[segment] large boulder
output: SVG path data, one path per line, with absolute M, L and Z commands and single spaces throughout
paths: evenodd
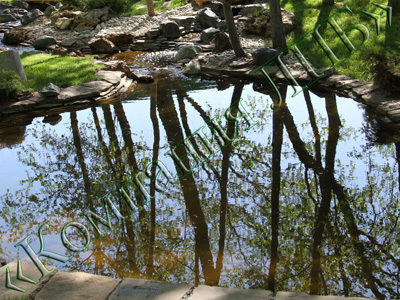
M 271 31 L 270 14 L 270 10 L 266 9 L 261 12 L 260 15 L 251 17 L 246 21 L 244 26 L 243 31 L 248 34 L 253 34 L 265 37 L 271 37 L 272 33 Z M 295 15 L 291 12 L 281 9 L 282 16 L 282 20 L 285 33 L 286 34 L 292 31 L 295 27 L 296 23 L 296 19 Z
M 113 43 L 107 39 L 105 38 L 93 38 L 93 39 L 89 41 L 89 45 L 93 53 L 105 53 L 110 54 L 115 53 L 119 51 L 119 48 Z
M 233 49 L 228 34 L 227 34 L 223 32 L 219 32 L 221 33 L 217 33 L 214 37 L 214 42 L 215 46 L 214 47 L 213 52 L 217 53 L 222 52 Z
M 57 11 L 57 8 L 55 6 L 51 5 L 47 7 L 44 11 L 44 15 L 49 18 L 52 12 Z
M 27 14 L 22 17 L 21 21 L 22 25 L 26 25 L 36 20 L 38 17 L 43 15 L 43 11 L 42 13 L 39 9 L 34 9 L 30 11 Z
M 67 30 L 70 26 L 74 20 L 73 18 L 72 18 L 63 17 L 59 18 L 55 21 L 54 26 L 55 27 L 61 30 Z
M 280 52 L 278 50 L 270 48 L 261 48 L 259 49 L 258 49 L 252 53 L 252 57 L 255 64 L 260 66 L 266 63 L 277 56 Z
M 211 27 L 202 31 L 201 36 L 200 34 L 200 39 L 202 43 L 208 44 L 212 39 L 215 35 L 216 34 L 220 32 L 221 31 L 215 28 Z
M 192 44 L 188 44 L 180 48 L 176 54 L 174 60 L 175 62 L 185 59 L 191 59 L 195 57 L 200 51 L 201 50 Z
M 0 52 L 0 70 L 10 70 L 14 71 L 19 75 L 26 80 L 27 79 L 24 70 L 19 53 L 17 50 L 10 50 L 8 51 Z
M 3 44 L 10 45 L 17 45 L 25 41 L 25 37 L 27 32 L 27 29 L 23 28 L 14 28 L 5 33 L 4 34 L 2 41 Z
M 220 20 L 218 16 L 209 8 L 207 7 L 208 8 L 204 8 L 198 11 L 196 15 L 196 18 L 202 27 L 205 28 L 213 27 L 216 28 L 218 23 Z
M 181 37 L 180 36 L 180 30 L 178 24 L 174 21 L 165 21 L 161 23 L 160 26 L 162 32 L 165 37 L 173 39 Z
M 129 45 L 133 43 L 133 41 L 134 35 L 131 33 L 113 33 L 115 34 L 110 34 L 106 36 L 106 40 L 107 39 L 112 42 L 116 45 L 118 46 Z
M 13 22 L 17 20 L 10 12 L 10 14 L 6 14 L 2 13 L 0 15 L 0 23 L 7 22 Z
M 51 46 L 56 44 L 57 42 L 55 38 L 51 36 L 42 36 L 38 38 L 37 38 L 33 44 L 34 48 L 37 50 L 45 50 L 49 48 Z

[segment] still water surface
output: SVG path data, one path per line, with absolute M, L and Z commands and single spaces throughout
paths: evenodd
M 43 123 L 41 118 L 34 118 L 28 126 L 2 126 L 0 156 L 0 256 L 10 261 L 18 258 L 27 259 L 26 253 L 12 246 L 29 233 L 35 251 L 39 245 L 36 233 L 40 224 L 47 223 L 51 226 L 45 234 L 46 249 L 70 256 L 61 243 L 59 233 L 65 224 L 73 220 L 89 224 L 80 214 L 88 209 L 104 217 L 100 199 L 135 174 L 143 170 L 150 161 L 161 160 L 173 174 L 180 173 L 171 160 L 164 154 L 213 118 L 224 113 L 231 104 L 241 98 L 244 106 L 258 124 L 185 177 L 169 187 L 164 194 L 151 190 L 156 199 L 111 230 L 103 227 L 106 234 L 96 240 L 92 227 L 88 226 L 92 239 L 87 250 L 73 255 L 72 259 L 65 264 L 47 261 L 62 270 L 82 271 L 120 278 L 128 277 L 145 278 L 182 283 L 207 284 L 231 287 L 284 290 L 336 295 L 399 298 L 400 270 L 399 231 L 398 219 L 400 214 L 398 163 L 395 144 L 379 145 L 371 143 L 366 137 L 363 106 L 351 100 L 328 94 L 321 98 L 309 91 L 292 98 L 290 88 L 282 87 L 280 92 L 287 95 L 285 104 L 275 112 L 270 109 L 272 102 L 268 89 L 260 85 L 206 81 L 194 81 L 162 70 L 154 74 L 156 81 L 153 85 L 140 85 L 127 99 L 113 101 L 75 112 L 61 113 L 61 122 Z M 84 245 L 84 238 L 76 231 L 70 231 L 69 236 L 75 245 Z M 220 121 L 229 136 L 235 133 L 235 122 Z M 129 185 L 128 190 L 135 203 L 142 204 L 144 199 Z M 202 155 L 206 155 L 203 145 L 193 145 Z M 127 209 L 121 203 L 121 212 Z

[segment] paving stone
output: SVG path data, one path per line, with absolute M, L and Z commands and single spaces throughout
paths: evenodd
M 353 91 L 357 93 L 357 94 L 361 96 L 364 95 L 368 94 L 374 91 L 379 89 L 379 86 L 372 84 L 366 84 L 368 85 L 361 86 L 353 89 Z
M 113 84 L 114 85 L 119 84 L 124 73 L 119 71 L 98 71 L 97 74 L 101 79 Z
M 0 299 L 6 298 L 4 299 L 15 297 L 18 299 L 23 296 L 27 297 L 32 295 L 36 293 L 36 290 L 41 288 L 48 280 L 48 278 L 41 281 L 37 284 L 32 284 L 18 280 L 16 279 L 17 267 L 17 261 L 14 261 L 0 268 Z M 32 263 L 21 261 L 22 265 L 22 269 L 23 275 L 28 277 L 37 282 L 41 275 L 40 271 L 38 270 L 36 266 Z M 5 287 L 5 283 L 6 269 L 8 267 L 10 271 L 10 275 L 11 283 L 25 290 L 25 293 L 19 292 Z M 52 266 L 46 266 L 48 270 L 55 269 L 55 272 L 57 272 L 56 268 Z
M 192 295 L 189 298 L 189 300 L 244 300 L 242 299 L 249 300 L 261 300 L 265 299 L 268 300 L 272 299 L 273 295 L 272 291 L 262 290 L 246 289 L 228 288 L 216 287 L 210 286 L 202 285 L 195 288 Z
M 60 300 L 68 300 L 72 299 L 77 300 L 99 300 L 106 299 L 115 288 L 119 284 L 120 280 L 115 279 L 103 276 L 89 274 L 81 272 L 60 272 L 53 276 L 50 280 L 36 296 L 34 300 L 51 300 L 55 299 Z
M 275 298 L 277 300 L 344 300 L 342 299 L 351 300 L 363 300 L 372 299 L 370 298 L 347 297 L 346 298 L 335 296 L 318 296 L 310 295 L 303 293 L 282 292 L 278 292 Z
M 125 278 L 122 282 L 109 297 L 108 300 L 123 300 L 127 299 L 144 300 L 175 300 L 180 299 L 191 289 L 191 285 L 184 284 L 180 284 L 164 282 L 130 278 Z

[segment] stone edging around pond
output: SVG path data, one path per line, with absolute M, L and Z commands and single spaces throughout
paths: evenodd
M 400 96 L 395 96 L 385 91 L 379 86 L 375 84 L 369 84 L 361 80 L 352 78 L 344 75 L 337 75 L 325 70 L 326 76 L 320 79 L 310 86 L 311 89 L 320 89 L 325 91 L 334 92 L 342 96 L 351 98 L 373 108 L 379 115 L 380 119 L 386 124 L 394 127 L 400 130 Z M 209 55 L 205 54 L 192 61 L 198 61 L 200 64 L 201 74 L 219 78 L 224 77 L 238 77 L 245 80 L 256 81 L 263 81 L 267 84 L 269 84 L 261 72 L 254 72 L 261 67 L 255 65 L 249 60 L 235 61 L 231 59 L 231 63 L 221 62 L 223 58 L 216 55 Z M 300 85 L 305 85 L 310 82 L 310 78 L 304 70 L 294 69 L 289 66 L 289 70 Z M 276 66 L 267 66 L 265 70 L 273 80 L 279 83 L 287 82 L 287 80 Z M 321 73 L 321 70 L 316 71 Z
M 131 278 L 126 278 L 122 280 L 109 277 L 81 272 L 57 272 L 57 270 L 47 279 L 35 285 L 16 279 L 17 267 L 17 262 L 13 261 L 0 269 L 0 294 L 5 297 L 20 297 L 23 295 L 27 296 L 31 299 L 44 300 L 57 298 L 58 300 L 81 299 L 114 300 L 134 299 L 139 300 L 163 299 L 164 300 L 216 300 L 221 299 L 240 300 L 244 299 L 251 300 L 342 300 L 347 298 L 335 296 L 314 296 L 303 293 L 281 292 L 274 293 L 267 290 L 252 289 L 230 288 L 204 285 L 194 286 L 191 284 L 181 284 L 151 280 Z M 34 264 L 22 261 L 23 274 L 30 278 L 37 279 L 40 275 L 39 271 Z M 22 288 L 27 292 L 24 294 L 5 287 L 5 269 L 8 267 L 10 271 L 10 282 Z M 367 298 L 352 298 L 346 299 L 359 300 L 367 300 Z M 56 268 L 47 265 L 48 269 Z
M 103 71 L 101 70 L 96 73 L 102 80 L 88 82 L 81 86 L 72 86 L 62 89 L 58 95 L 53 97 L 47 97 L 38 92 L 34 92 L 28 96 L 16 102 L 12 102 L 5 105 L 0 105 L 0 116 L 4 116 L 12 114 L 37 110 L 54 108 L 67 106 L 87 104 L 109 98 L 117 95 L 122 95 L 129 91 L 131 86 L 135 81 L 132 79 L 127 77 L 123 72 L 117 71 Z

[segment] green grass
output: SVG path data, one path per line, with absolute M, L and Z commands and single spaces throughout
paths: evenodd
M 140 0 L 132 4 L 131 8 L 127 11 L 122 14 L 123 16 L 138 15 L 146 14 L 148 13 L 146 0 Z M 163 3 L 169 1 L 167 0 L 155 0 L 154 3 L 155 12 L 158 13 L 178 7 L 182 6 L 188 3 L 188 1 L 186 0 L 171 0 L 171 4 L 167 7 L 162 7 Z M 142 6 L 146 6 L 146 8 L 138 8 Z
M 365 63 L 365 58 L 367 51 L 370 53 L 384 53 L 389 50 L 396 52 L 400 52 L 400 13 L 393 11 L 392 27 L 388 28 L 386 22 L 386 12 L 370 4 L 370 1 L 360 0 L 351 0 L 346 2 L 353 12 L 353 16 L 348 13 L 342 13 L 335 18 L 337 22 L 344 30 L 352 25 L 359 23 L 363 24 L 369 29 L 370 37 L 368 42 L 356 52 L 339 65 L 335 63 L 336 72 L 356 78 L 361 78 L 367 80 L 373 79 L 369 70 L 369 65 Z M 339 10 L 339 6 L 326 7 L 322 5 L 322 0 L 306 0 L 302 1 L 294 0 L 282 0 L 282 7 L 287 10 L 295 13 L 297 20 L 297 27 L 294 32 L 287 36 L 287 42 L 288 46 L 300 40 L 304 34 L 314 30 L 315 27 L 334 14 Z M 332 63 L 320 48 L 316 41 L 309 37 L 304 40 L 298 47 L 302 52 L 317 68 L 330 67 Z M 326 40 L 328 45 L 339 59 L 348 56 L 348 50 L 332 28 L 328 25 L 321 28 L 321 36 Z M 362 10 L 378 14 L 382 14 L 381 29 L 381 34 L 377 36 L 373 19 L 361 14 Z M 357 47 L 362 42 L 362 34 L 356 30 L 351 30 L 348 35 L 353 44 Z M 387 4 L 387 0 L 382 3 Z
M 46 86 L 50 82 L 60 87 L 65 87 L 73 85 L 81 85 L 86 82 L 100 79 L 94 74 L 104 66 L 100 65 L 93 65 L 93 57 L 77 57 L 63 56 L 44 54 L 34 54 L 27 52 L 22 52 L 21 57 L 22 62 L 28 80 L 26 84 L 26 88 L 35 90 L 39 90 Z

